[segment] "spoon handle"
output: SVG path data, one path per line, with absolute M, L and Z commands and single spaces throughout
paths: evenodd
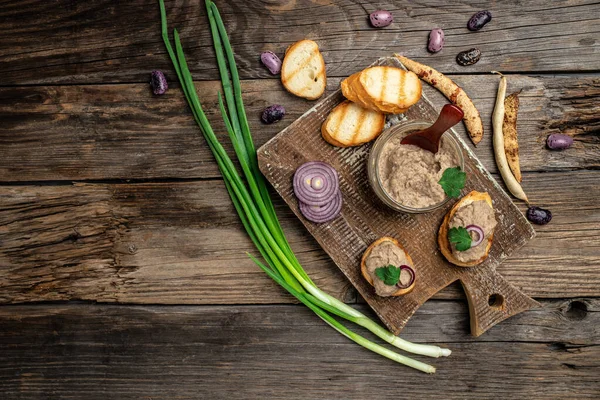
M 435 122 L 431 127 L 427 129 L 430 133 L 433 136 L 437 139 L 441 137 L 443 133 L 455 125 L 463 119 L 464 114 L 462 110 L 457 106 L 450 104 L 446 104 L 442 109 L 440 114 Z M 434 140 L 437 142 L 439 140 Z

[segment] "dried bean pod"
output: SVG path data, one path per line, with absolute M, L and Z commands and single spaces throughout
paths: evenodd
M 481 29 L 485 25 L 492 20 L 492 15 L 488 10 L 484 10 L 476 13 L 470 18 L 467 24 L 467 28 L 472 31 L 477 31 Z
M 441 51 L 444 45 L 445 38 L 443 30 L 440 28 L 432 29 L 429 35 L 428 46 L 428 51 L 434 53 Z
M 477 48 L 474 48 L 461 52 L 457 55 L 456 60 L 459 65 L 464 66 L 471 65 L 477 63 L 480 59 L 481 55 L 481 51 Z

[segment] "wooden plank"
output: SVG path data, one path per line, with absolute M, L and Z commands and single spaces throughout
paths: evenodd
M 120 85 L 59 86 L 0 88 L 0 181 L 78 180 L 176 178 L 203 178 L 220 176 L 215 162 L 193 121 L 179 89 L 172 89 L 163 97 L 153 97 L 145 84 L 125 84 Z M 533 77 L 518 75 L 509 77 L 509 92 L 523 89 L 518 122 L 522 170 L 527 171 L 553 170 L 600 167 L 600 125 L 595 112 L 600 93 L 600 79 L 596 77 Z M 316 103 L 297 98 L 289 94 L 275 80 L 250 80 L 243 82 L 244 97 L 251 128 L 257 145 L 261 145 Z M 494 76 L 462 76 L 453 77 L 471 95 L 485 122 L 486 134 L 475 152 L 491 172 L 496 170 L 491 147 L 491 116 L 498 77 Z M 197 83 L 197 87 L 209 118 L 226 147 L 230 149 L 217 104 L 218 81 Z M 576 135 L 574 147 L 565 152 L 551 152 L 544 148 L 547 134 L 563 132 Z M 282 104 L 288 109 L 284 121 L 271 125 L 261 124 L 259 117 L 261 111 L 269 104 Z M 447 101 L 435 90 L 424 84 L 427 95 L 439 109 Z M 338 87 L 340 79 L 329 79 L 330 92 Z M 467 136 L 461 123 L 457 128 L 460 135 Z M 525 180 L 525 189 L 530 190 Z
M 473 0 L 454 4 L 439 0 L 412 1 L 402 0 L 387 5 L 396 21 L 384 30 L 371 28 L 366 16 L 383 5 L 375 1 L 357 3 L 351 0 L 291 1 L 265 5 L 258 0 L 234 0 L 219 3 L 237 58 L 243 78 L 269 77 L 269 73 L 260 65 L 258 54 L 267 48 L 282 55 L 289 44 L 307 37 L 318 41 L 323 51 L 329 76 L 345 76 L 369 64 L 385 52 L 400 51 L 420 61 L 435 60 L 436 67 L 444 72 L 533 71 L 596 71 L 600 69 L 598 41 L 600 6 L 591 0 L 556 0 L 550 7 L 546 1 L 537 0 L 524 3 L 514 0 L 485 4 Z M 160 36 L 159 11 L 157 1 L 139 0 L 116 2 L 105 0 L 78 2 L 63 0 L 53 2 L 22 0 L 3 5 L 0 15 L 0 30 L 4 33 L 0 39 L 0 67 L 3 85 L 64 83 L 145 82 L 151 69 L 172 70 Z M 196 79 L 217 79 L 217 71 L 203 2 L 182 2 L 166 1 L 170 28 L 179 28 L 192 72 Z M 472 13 L 491 6 L 494 21 L 477 33 L 467 31 L 466 24 Z M 432 56 L 426 50 L 428 32 L 435 27 L 443 27 L 447 43 L 441 53 Z M 481 61 L 468 69 L 455 63 L 456 53 L 476 46 L 484 52 Z
M 59 186 L 3 186 L 0 192 L 0 303 L 82 299 L 105 302 L 164 303 L 197 304 L 290 302 L 290 298 L 277 288 L 243 253 L 254 250 L 242 230 L 221 181 L 126 184 L 83 184 Z M 507 280 L 534 297 L 600 296 L 600 282 L 597 267 L 600 261 L 600 220 L 598 171 L 575 171 L 568 173 L 526 173 L 524 177 L 533 202 L 552 210 L 554 218 L 550 224 L 536 228 L 537 237 L 519 252 L 499 266 L 498 270 Z M 294 249 L 310 275 L 322 289 L 347 301 L 354 301 L 355 295 L 348 282 L 279 198 L 275 195 L 278 213 Z M 463 295 L 460 289 L 442 291 L 439 296 L 455 298 Z
M 233 398 L 307 399 L 340 398 L 348 399 L 395 398 L 401 393 L 408 398 L 426 398 L 440 396 L 450 399 L 496 398 L 500 392 L 503 399 L 597 398 L 600 393 L 600 338 L 597 327 L 600 322 L 600 305 L 597 299 L 544 301 L 544 309 L 525 312 L 493 328 L 476 341 L 467 334 L 466 305 L 458 302 L 434 301 L 420 309 L 405 330 L 404 338 L 420 342 L 436 342 L 454 350 L 450 357 L 442 359 L 417 358 L 433 364 L 439 369 L 433 377 L 398 365 L 358 346 L 328 327 L 303 306 L 195 306 L 191 307 L 67 305 L 0 306 L 0 386 L 4 399 L 79 398 L 83 392 L 87 399 L 192 398 L 228 399 Z

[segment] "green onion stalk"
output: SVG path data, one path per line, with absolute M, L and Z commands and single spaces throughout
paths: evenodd
M 287 240 L 274 210 L 265 179 L 259 169 L 256 152 L 248 124 L 242 97 L 240 81 L 234 56 L 225 27 L 216 5 L 210 0 L 205 1 L 223 89 L 223 96 L 219 93 L 219 107 L 237 159 L 241 168 L 241 175 L 217 138 L 202 108 L 190 73 L 177 29 L 173 30 L 174 52 L 169 38 L 164 1 L 159 0 L 163 40 L 194 118 L 215 158 L 234 206 L 246 231 L 267 264 L 248 254 L 250 258 L 272 279 L 337 331 L 365 348 L 395 361 L 428 373 L 435 373 L 435 367 L 399 354 L 358 335 L 339 322 L 334 316 L 345 319 L 367 329 L 391 345 L 412 353 L 433 357 L 449 356 L 450 350 L 434 346 L 411 343 L 396 336 L 360 312 L 319 289 L 302 268 Z

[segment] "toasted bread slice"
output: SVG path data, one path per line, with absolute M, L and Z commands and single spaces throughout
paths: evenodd
M 323 95 L 326 85 L 326 78 L 325 63 L 317 45 L 314 41 L 305 39 L 295 43 L 289 47 L 286 51 L 281 70 L 281 80 L 285 88 L 291 93 L 297 96 L 312 100 L 316 99 Z
M 345 79 L 341 83 L 342 94 L 349 100 L 359 105 L 364 108 L 370 109 L 375 111 L 379 111 L 378 107 L 368 96 L 360 84 L 357 84 L 358 77 L 362 71 L 357 73 L 356 73 Z
M 350 100 L 355 102 L 366 108 L 382 112 L 388 114 L 396 114 L 403 113 L 420 99 L 422 88 L 421 83 L 416 74 L 399 68 L 384 66 L 374 66 L 366 69 L 352 75 L 343 81 L 341 85 L 344 96 Z
M 368 283 L 374 286 L 374 282 L 367 269 L 366 262 L 367 259 L 373 249 L 384 242 L 388 241 L 402 250 L 405 254 L 409 262 L 410 266 L 414 269 L 414 264 L 410 256 L 403 247 L 396 239 L 389 237 L 381 237 L 369 246 L 364 253 L 362 257 L 361 264 L 361 273 Z M 405 288 L 400 288 L 390 296 L 399 296 L 407 294 L 413 290 L 416 282 L 416 278 L 409 287 Z
M 333 109 L 321 127 L 322 136 L 326 141 L 335 146 L 344 147 L 357 146 L 375 139 L 383 130 L 385 122 L 385 115 L 381 113 L 361 107 L 357 104 L 350 101 L 344 101 Z
M 378 106 L 381 111 L 388 113 L 397 113 L 408 108 L 418 102 L 421 97 L 422 88 L 420 80 L 415 73 L 398 68 L 386 66 L 378 66 L 365 69 L 359 76 L 358 81 L 367 94 Z
M 485 253 L 480 259 L 469 262 L 461 262 L 454 257 L 448 237 L 449 228 L 449 224 L 458 209 L 473 202 L 483 200 L 493 209 L 492 200 L 488 193 L 483 192 L 472 191 L 455 204 L 452 208 L 446 215 L 440 227 L 438 235 L 438 244 L 442 253 L 448 261 L 455 265 L 463 267 L 472 267 L 477 265 L 484 261 L 488 257 L 493 239 L 493 233 L 489 236 L 487 245 L 485 251 Z

